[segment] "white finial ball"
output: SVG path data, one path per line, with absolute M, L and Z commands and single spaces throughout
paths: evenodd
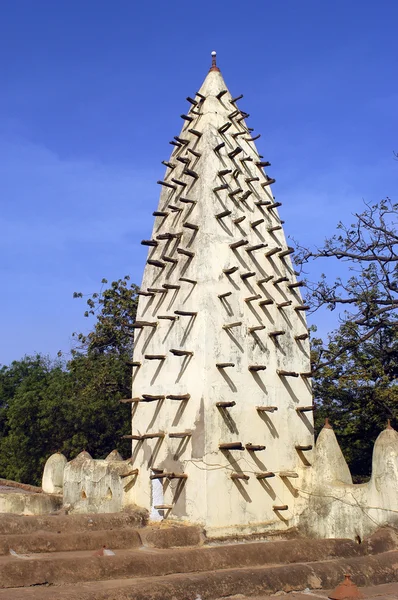
M 212 51 L 211 54 L 211 56 L 216 56 L 216 51 Z

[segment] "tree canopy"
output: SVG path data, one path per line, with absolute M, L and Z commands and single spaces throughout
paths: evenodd
M 132 354 L 131 326 L 134 322 L 137 303 L 136 286 L 127 277 L 113 282 L 99 293 L 88 297 L 87 302 L 89 309 L 86 313 L 87 318 L 94 317 L 94 326 L 88 334 L 75 333 L 76 345 L 72 352 L 72 358 L 66 362 L 59 357 L 56 361 L 42 355 L 28 356 L 0 369 L 0 473 L 2 477 L 35 484 L 40 484 L 44 463 L 53 452 L 60 451 L 72 460 L 84 448 L 96 458 L 103 458 L 116 447 L 122 455 L 128 456 L 131 451 L 129 442 L 121 440 L 121 436 L 130 432 L 130 414 L 128 408 L 119 402 L 121 398 L 131 395 L 131 368 L 129 364 Z M 77 293 L 75 297 L 81 298 L 83 294 Z M 108 283 L 103 279 L 103 287 Z

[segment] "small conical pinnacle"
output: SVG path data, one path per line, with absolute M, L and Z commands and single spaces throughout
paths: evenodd
M 386 429 L 392 430 L 394 428 L 391 425 L 391 420 L 389 419 L 388 418 L 387 423 Z
M 329 419 L 327 418 L 325 418 L 325 421 L 324 428 L 328 429 L 332 429 L 332 427 L 329 422 Z
M 210 69 L 210 73 L 212 71 L 216 71 L 220 72 L 220 70 L 217 66 L 216 61 L 216 51 L 212 51 L 211 53 L 212 59 L 212 65 Z

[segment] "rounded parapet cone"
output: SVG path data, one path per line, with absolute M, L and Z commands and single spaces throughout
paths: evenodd
M 348 484 L 352 484 L 352 479 L 350 471 L 341 450 L 334 432 L 327 418 L 325 424 L 318 437 L 316 442 L 315 449 L 314 469 L 315 485 L 328 482 L 338 482 Z

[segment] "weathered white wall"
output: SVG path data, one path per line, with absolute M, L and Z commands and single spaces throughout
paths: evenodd
M 84 451 L 66 465 L 64 471 L 63 497 L 64 505 L 70 512 L 81 513 L 108 513 L 119 512 L 125 507 L 126 493 L 134 481 L 135 475 L 125 477 L 133 468 L 129 460 L 124 461 L 115 450 L 105 460 L 94 460 L 89 453 Z
M 372 465 L 372 476 L 368 483 L 357 485 L 352 484 L 351 475 L 340 449 L 335 434 L 331 428 L 325 426 L 317 439 L 314 464 L 309 479 L 303 485 L 302 493 L 308 500 L 308 505 L 300 518 L 300 527 L 307 535 L 324 538 L 343 538 L 362 539 L 383 525 L 398 525 L 398 433 L 389 427 L 381 433 L 375 442 Z
M 188 183 L 185 188 L 162 188 L 158 210 L 167 211 L 168 217 L 156 217 L 151 239 L 165 233 L 182 233 L 181 238 L 159 241 L 159 246 L 149 248 L 148 258 L 162 261 L 164 255 L 179 259 L 175 265 L 169 262 L 164 270 L 147 264 L 140 290 L 161 289 L 163 284 L 180 285 L 179 289 L 140 298 L 137 321 L 157 322 L 156 328 L 145 327 L 136 333 L 134 359 L 142 365 L 134 368 L 132 397 L 189 393 L 191 397 L 187 403 L 170 399 L 133 404 L 132 433 L 165 432 L 165 438 L 133 442 L 133 461 L 141 471 L 130 494 L 136 503 L 149 509 L 152 505 L 150 476 L 152 467 L 188 474 L 186 483 L 172 480 L 164 482 L 164 504 L 174 505 L 168 516 L 205 524 L 210 535 L 264 528 L 278 529 L 293 525 L 302 507 L 296 488 L 312 461 L 312 452 L 298 453 L 294 446 L 313 444 L 312 413 L 297 414 L 297 406 L 312 405 L 309 379 L 278 376 L 277 369 L 304 373 L 310 370 L 308 341 L 295 341 L 295 336 L 307 332 L 304 314 L 293 309 L 303 303 L 299 293 L 286 287 L 296 280 L 289 257 L 266 257 L 265 252 L 274 247 L 287 248 L 283 230 L 268 232 L 269 228 L 280 223 L 277 211 L 254 205 L 259 200 L 274 201 L 270 187 L 260 187 L 266 176 L 254 163 L 261 160 L 248 132 L 234 140 L 231 134 L 243 131 L 242 124 L 233 124 L 223 136 L 216 130 L 229 120 L 228 114 L 235 110 L 229 92 L 217 100 L 216 95 L 226 87 L 220 72 L 210 72 L 199 92 L 207 98 L 200 109 L 202 115 L 184 126 L 180 137 L 189 140 L 189 147 L 202 154 L 197 159 L 184 148 L 175 150 L 169 160 L 177 167 L 166 171 L 165 180 L 171 183 L 172 178 Z M 266 445 L 266 450 L 258 452 L 240 451 L 220 452 L 218 443 L 235 441 Z M 245 245 L 233 251 L 228 245 L 241 239 L 248 240 L 250 246 L 266 242 L 266 248 L 247 253 Z M 174 322 L 158 319 L 158 315 L 174 315 L 174 310 L 195 311 L 197 317 L 179 316 Z M 201 176 L 195 180 L 183 173 L 184 166 L 176 157 L 190 157 L 189 167 Z M 168 433 L 191 431 L 193 436 L 184 441 L 169 438 Z M 170 353 L 172 348 L 193 351 L 192 358 L 177 357 Z M 248 481 L 232 481 L 229 475 L 240 470 L 251 477 Z M 272 479 L 256 480 L 255 472 L 272 471 L 277 475 Z M 225 168 L 242 171 L 236 180 L 231 173 L 221 178 L 216 173 Z M 258 413 L 257 405 L 277 406 L 275 413 Z M 235 401 L 235 407 L 220 410 L 215 404 L 221 401 Z M 238 144 L 244 150 L 233 160 L 226 155 Z M 296 471 L 299 479 L 280 478 L 280 471 Z M 266 370 L 253 375 L 247 367 L 266 364 Z M 177 247 L 196 252 L 192 259 L 177 253 Z M 236 265 L 240 269 L 228 278 L 222 270 Z M 220 370 L 215 366 L 220 362 L 232 362 L 236 366 Z M 182 226 L 187 221 L 199 225 L 197 233 Z M 288 511 L 276 513 L 272 506 L 288 504 Z M 268 334 L 277 330 L 287 331 L 275 341 Z M 214 216 L 227 208 L 232 214 L 220 220 Z M 145 359 L 145 354 L 166 356 L 163 361 Z M 226 331 L 222 325 L 240 321 L 242 325 Z M 268 298 L 275 300 L 273 305 L 261 307 L 258 302 Z M 266 327 L 254 335 L 247 328 L 257 325 Z M 213 187 L 228 183 L 230 189 L 213 192 Z M 288 281 L 273 286 L 273 280 L 286 275 Z M 217 155 L 213 149 L 222 141 L 227 145 Z M 243 281 L 240 275 L 250 271 L 256 275 Z M 182 197 L 196 200 L 195 206 L 180 201 Z M 240 199 L 248 189 L 253 192 L 244 203 Z M 180 281 L 181 276 L 197 281 L 196 285 Z M 227 194 L 239 187 L 243 190 L 233 198 Z M 257 281 L 271 275 L 274 279 L 260 285 Z M 217 296 L 226 292 L 233 293 L 222 302 Z M 289 300 L 290 306 L 278 309 L 276 304 Z M 258 294 L 261 299 L 245 302 L 245 298 Z M 191 128 L 203 132 L 200 138 L 189 132 Z M 253 229 L 250 224 L 259 219 L 265 221 Z M 245 221 L 235 225 L 233 220 L 244 215 Z M 248 177 L 259 177 L 261 181 L 245 182 Z M 243 156 L 252 157 L 252 162 L 240 162 Z M 181 208 L 181 212 L 173 212 L 170 205 Z

